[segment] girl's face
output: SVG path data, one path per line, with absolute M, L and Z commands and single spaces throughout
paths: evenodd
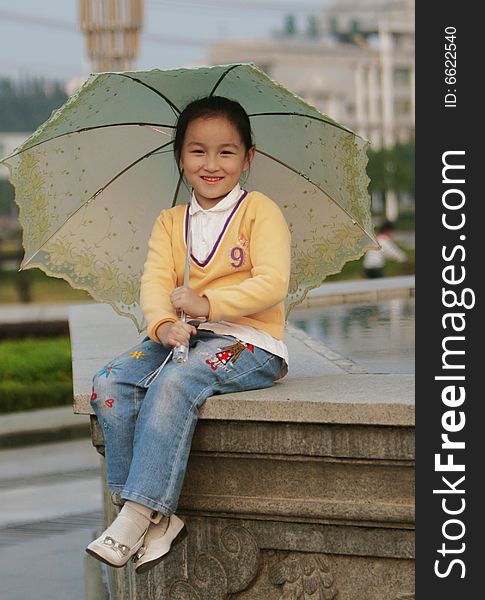
M 179 162 L 188 181 L 194 189 L 196 198 L 202 208 L 207 209 L 213 207 L 230 192 L 239 181 L 243 172 L 247 170 L 254 156 L 254 147 L 247 152 L 238 130 L 230 121 L 223 117 L 198 118 L 190 122 L 186 131 Z

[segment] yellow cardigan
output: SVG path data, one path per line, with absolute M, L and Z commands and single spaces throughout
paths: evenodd
M 210 304 L 209 321 L 226 321 L 251 326 L 264 331 L 278 339 L 283 339 L 285 321 L 284 300 L 287 295 L 290 273 L 291 237 L 286 221 L 280 209 L 270 198 L 259 192 L 252 192 L 241 198 L 232 211 L 213 249 L 205 261 L 201 263 L 192 257 L 190 263 L 189 286 L 199 294 L 206 296 Z M 188 205 L 180 205 L 161 212 L 154 225 L 149 242 L 149 248 L 141 281 L 141 307 L 148 325 L 148 335 L 157 343 L 156 330 L 163 322 L 176 322 L 177 315 L 170 301 L 170 295 L 175 288 L 183 285 L 185 264 Z

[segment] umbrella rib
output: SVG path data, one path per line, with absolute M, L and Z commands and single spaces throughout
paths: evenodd
M 314 116 L 302 113 L 292 112 L 267 112 L 265 113 L 260 113 L 248 114 L 249 117 L 268 116 L 298 116 L 307 118 L 319 121 L 333 126 L 346 132 L 351 133 L 355 135 L 356 134 L 341 124 Z
M 304 174 L 298 171 L 289 165 L 288 165 L 279 159 L 257 148 L 256 147 L 256 152 L 257 152 L 278 163 L 289 170 L 302 177 L 319 190 L 323 193 L 333 202 L 344 212 L 345 212 L 352 222 L 354 224 L 358 226 L 369 239 L 373 242 L 376 242 L 356 219 L 334 198 L 326 191 Z
M 233 65 L 229 68 L 223 73 L 221 75 L 218 80 L 209 94 L 210 97 L 214 95 L 214 93 L 219 85 L 222 81 L 227 75 L 230 71 L 242 65 L 238 64 L 234 64 L 236 65 Z
M 124 168 L 113 177 L 86 200 L 72 213 L 66 219 L 41 245 L 22 265 L 22 267 L 30 263 L 33 259 L 52 238 L 57 234 L 61 227 L 62 227 L 70 220 L 87 204 L 94 199 L 111 185 L 115 181 L 126 172 L 134 166 L 146 158 L 154 154 L 163 148 L 173 143 L 173 140 L 172 140 L 152 150 L 139 158 Z
M 42 140 L 17 152 L 16 150 L 10 155 L 0 160 L 1 163 L 21 154 L 26 151 L 34 148 L 40 145 L 71 134 L 111 127 L 134 126 L 164 127 L 172 129 L 175 129 L 175 125 L 170 125 L 157 123 L 139 122 L 129 122 L 125 123 L 108 124 L 82 128 L 57 135 L 47 139 Z
M 337 128 L 350 133 L 355 133 L 350 130 L 342 125 L 335 122 L 314 116 L 304 114 L 295 112 L 266 112 L 264 113 L 260 113 L 248 114 L 249 117 L 266 116 L 288 116 L 288 115 L 305 117 L 319 121 L 333 126 Z M 238 67 L 243 66 L 240 64 L 236 64 L 229 67 L 220 77 L 218 81 L 217 81 L 209 95 L 209 96 L 213 96 L 215 91 L 222 81 L 227 75 L 230 71 Z
M 181 111 L 170 99 L 161 92 L 152 86 L 135 77 L 133 77 L 124 73 L 114 73 L 117 75 L 127 78 L 144 86 L 152 91 L 165 100 L 176 114 L 179 115 Z

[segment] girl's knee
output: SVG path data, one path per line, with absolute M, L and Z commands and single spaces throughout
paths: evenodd
M 114 404 L 115 399 L 120 400 L 126 395 L 123 385 L 115 374 L 106 374 L 105 367 L 102 370 L 95 374 L 92 380 L 92 392 L 90 400 L 93 408 L 102 404 L 109 408 Z
M 120 375 L 125 372 L 124 355 L 122 355 L 114 359 L 103 366 L 93 377 L 93 388 L 101 390 L 117 385 Z
M 112 388 L 115 383 L 114 378 L 109 382 L 103 375 L 101 371 L 94 375 L 92 382 L 92 396 L 91 400 L 95 399 L 98 396 L 104 396 L 109 393 L 109 388 Z

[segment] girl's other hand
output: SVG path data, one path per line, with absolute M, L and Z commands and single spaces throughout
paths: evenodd
M 182 286 L 175 289 L 171 295 L 171 301 L 174 308 L 179 311 L 184 311 L 184 313 L 193 317 L 209 317 L 210 305 L 208 300 L 205 296 L 201 296 L 195 292 L 192 288 Z
M 195 327 L 187 323 L 180 321 L 174 322 L 176 323 L 167 322 L 160 325 L 156 331 L 156 335 L 162 344 L 167 347 L 176 347 L 180 345 L 187 346 L 189 345 L 190 336 L 196 335 L 197 331 Z

